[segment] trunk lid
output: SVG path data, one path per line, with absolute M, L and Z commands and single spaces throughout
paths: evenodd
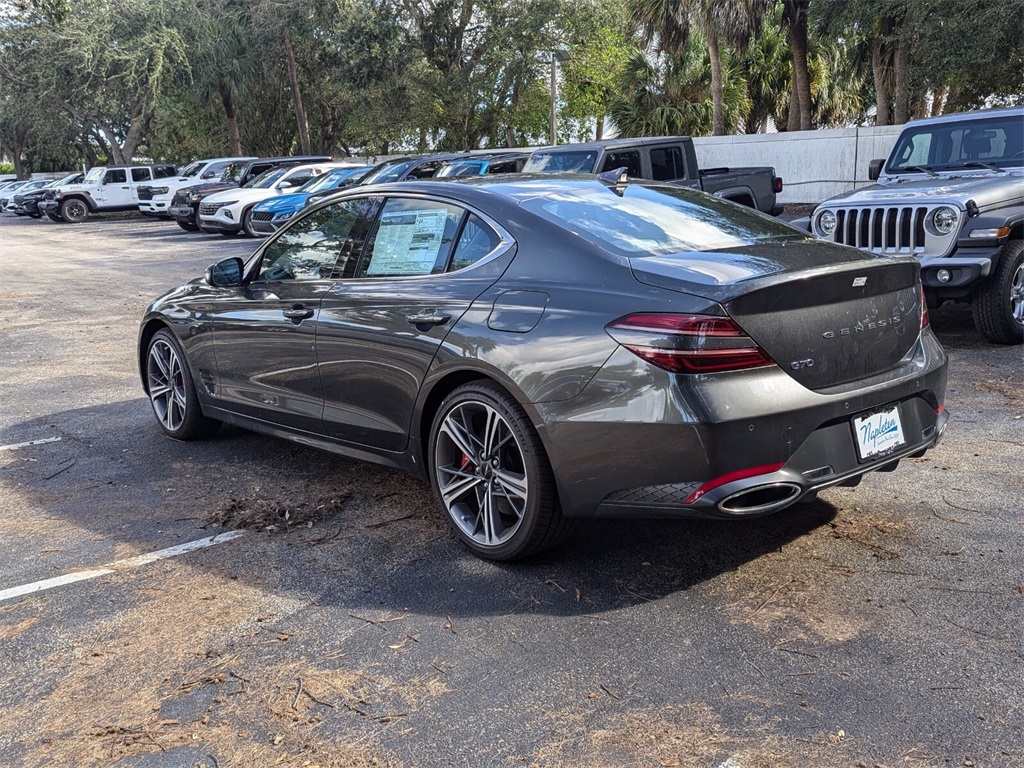
M 917 262 L 910 258 L 874 257 L 855 250 L 811 241 L 788 241 L 726 250 L 631 258 L 634 275 L 642 282 L 711 299 L 721 304 L 729 315 L 788 374 L 807 388 L 818 390 L 869 377 L 897 367 L 915 345 L 920 331 L 921 302 Z

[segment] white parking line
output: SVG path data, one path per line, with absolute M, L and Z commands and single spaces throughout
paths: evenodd
M 123 570 L 140 567 L 158 560 L 172 557 L 236 539 L 244 535 L 246 531 L 231 531 L 222 534 L 181 544 L 158 551 L 112 562 L 100 567 L 76 572 L 0 591 L 0 602 L 5 600 L 30 594 L 77 582 L 108 575 Z
M 38 445 L 60 441 L 62 438 L 59 436 L 48 438 L 3 446 L 0 446 L 0 451 L 13 450 Z

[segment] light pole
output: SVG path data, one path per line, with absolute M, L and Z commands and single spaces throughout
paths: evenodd
M 557 77 L 556 64 L 559 60 L 563 62 L 569 60 L 570 56 L 569 52 L 563 49 L 557 49 L 552 51 L 550 63 L 550 93 L 551 97 L 550 108 L 550 144 L 553 145 L 557 144 Z

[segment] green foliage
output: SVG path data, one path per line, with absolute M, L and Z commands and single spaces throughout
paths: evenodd
M 693 34 L 683 47 L 671 55 L 665 54 L 656 58 L 638 49 L 633 52 L 624 71 L 620 85 L 621 96 L 612 103 L 610 113 L 621 134 L 635 136 L 680 135 L 709 135 L 712 131 L 713 107 L 709 88 L 710 66 L 706 45 L 700 35 Z M 736 126 L 750 107 L 740 69 L 734 63 L 728 53 L 723 59 L 723 99 L 727 124 Z
M 965 109 L 1024 97 L 1024 0 L 792 0 L 212 0 L 11 0 L 0 18 L 0 154 L 14 159 L 17 172 L 66 169 L 107 159 L 117 162 L 145 156 L 182 163 L 193 157 L 227 154 L 235 147 L 249 154 L 284 154 L 299 150 L 299 125 L 307 126 L 312 151 L 337 155 L 461 149 L 547 143 L 550 63 L 555 50 L 569 53 L 558 65 L 560 141 L 588 140 L 603 130 L 605 115 L 612 116 L 621 134 L 755 131 L 786 124 L 793 85 L 793 61 L 786 21 L 797 6 L 810 12 L 807 52 L 812 124 L 831 127 L 866 121 L 869 108 L 878 105 L 885 120 L 940 110 Z M 295 78 L 289 77 L 288 60 L 295 61 Z

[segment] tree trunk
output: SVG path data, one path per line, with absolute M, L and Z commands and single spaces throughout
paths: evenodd
M 795 77 L 795 66 L 794 69 L 794 75 L 792 79 L 786 126 L 786 131 L 795 131 L 800 130 L 800 94 Z
M 220 90 L 220 94 L 224 108 L 228 127 L 229 139 L 232 156 L 239 157 L 243 155 L 236 113 L 236 108 L 230 88 L 222 86 Z
M 514 127 L 510 124 L 505 127 L 506 139 L 506 143 L 507 147 L 512 148 L 517 147 L 518 143 L 515 134 Z
M 886 70 L 886 60 L 887 56 L 886 45 L 880 38 L 876 38 L 873 43 L 872 52 L 872 61 L 873 77 L 876 94 L 876 126 L 889 126 L 892 121 L 890 107 L 893 98 L 888 86 L 888 78 Z
M 605 127 L 605 115 L 601 115 L 596 118 L 595 141 L 600 141 L 603 139 Z
M 294 51 L 287 31 L 284 36 L 283 43 L 286 55 L 286 61 L 289 80 L 298 130 L 301 153 L 305 155 L 311 155 L 311 148 L 307 117 L 303 102 L 297 74 L 297 66 Z
M 894 122 L 898 125 L 906 123 L 910 117 L 910 103 L 911 99 L 910 86 L 910 45 L 908 41 L 901 41 L 896 50 L 895 59 L 895 87 Z
M 935 117 L 942 114 L 947 93 L 947 87 L 943 85 L 937 88 L 934 93 L 930 111 L 930 116 Z
M 719 43 L 717 36 L 710 30 L 708 34 L 708 47 L 711 69 L 711 79 L 713 114 L 712 134 L 718 136 L 725 135 L 724 96 L 724 92 Z
M 807 20 L 807 12 L 808 0 L 798 0 L 793 2 L 789 22 L 789 40 L 792 52 L 793 92 L 797 99 L 791 106 L 791 111 L 796 110 L 799 130 L 811 130 L 813 126 L 811 107 L 810 82 L 807 58 L 808 41 Z M 790 126 L 794 122 L 791 117 Z

